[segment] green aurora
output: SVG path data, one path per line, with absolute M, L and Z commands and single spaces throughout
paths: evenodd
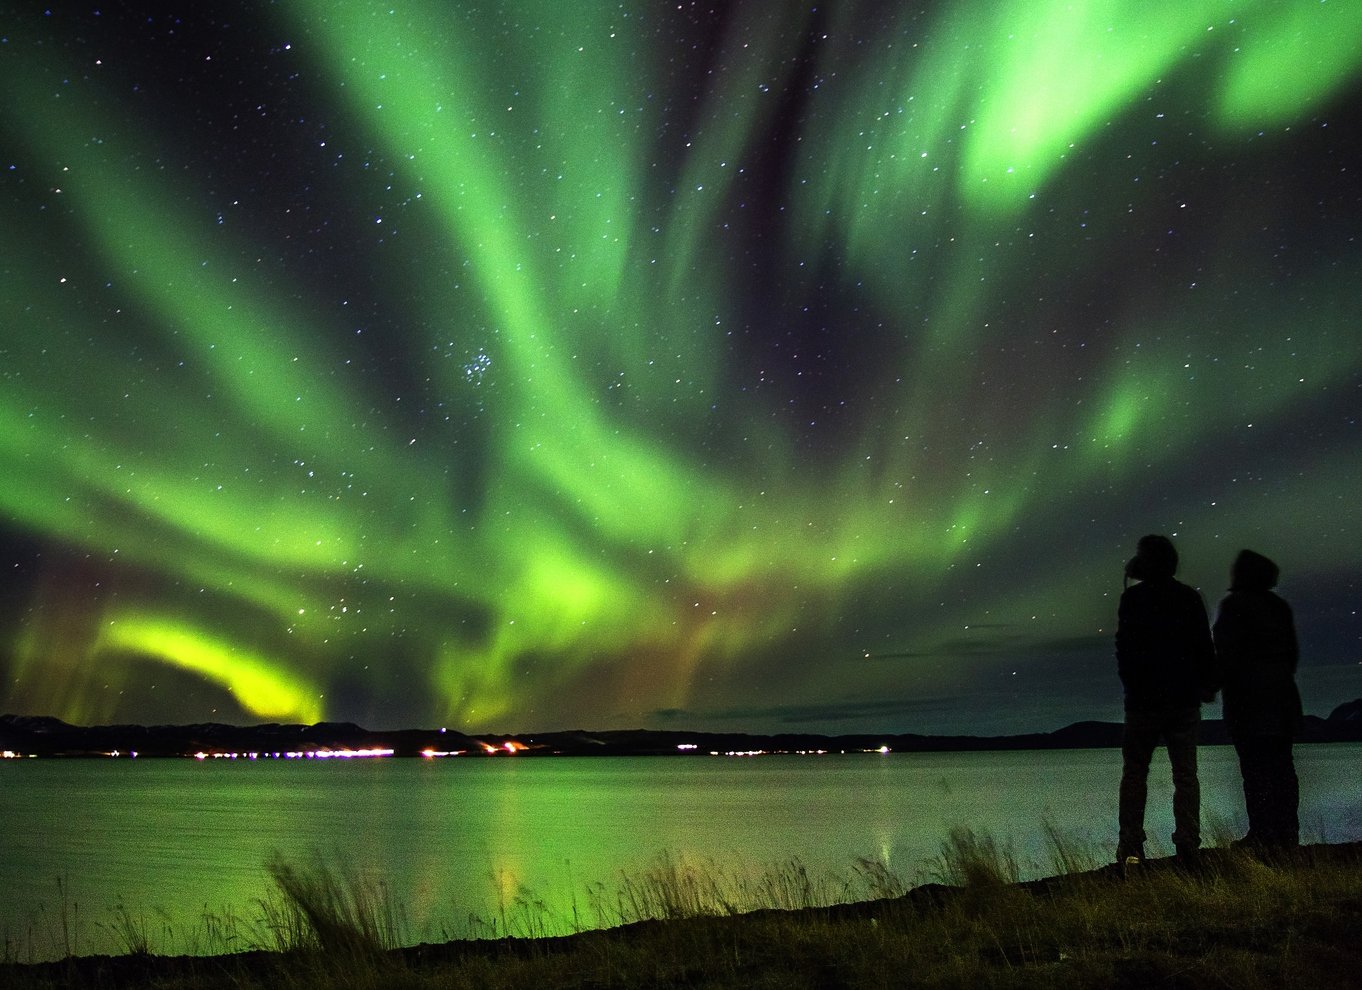
M 36 9 L 0 24 L 0 527 L 9 579 L 0 602 L 0 710 L 53 714 L 75 722 L 352 719 L 375 727 L 428 724 L 508 731 L 634 726 L 992 731 L 1047 728 L 1120 708 L 1109 643 L 1122 562 L 1144 531 L 1174 534 L 1188 578 L 1214 603 L 1234 552 L 1248 544 L 1279 560 L 1307 642 L 1307 706 L 1362 694 L 1359 411 L 1362 407 L 1362 141 L 1362 4 L 1198 1 L 1157 8 L 1123 0 L 804 5 L 331 3 L 314 0 L 236 13 Z

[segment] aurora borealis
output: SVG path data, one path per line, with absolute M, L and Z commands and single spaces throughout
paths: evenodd
M 299 0 L 229 5 L 37 5 L 0 18 L 0 560 L 0 709 L 77 721 L 353 721 L 511 731 L 631 726 L 826 731 L 1024 731 L 1120 712 L 1110 641 L 1122 564 L 1143 532 L 1168 532 L 1212 607 L 1242 545 L 1278 560 L 1306 650 L 1300 682 L 1311 712 L 1362 694 L 1362 242 L 1362 6 L 1348 2 L 973 0 L 942 4 L 376 3 Z

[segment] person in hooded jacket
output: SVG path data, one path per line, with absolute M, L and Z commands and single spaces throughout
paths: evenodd
M 1197 755 L 1201 703 L 1215 698 L 1216 668 L 1210 626 L 1204 602 L 1197 590 L 1175 579 L 1179 556 L 1168 537 L 1150 534 L 1138 540 L 1136 556 L 1126 565 L 1127 586 L 1120 597 L 1115 644 L 1118 671 L 1124 690 L 1125 717 L 1122 746 L 1123 767 L 1119 790 L 1119 827 L 1117 863 L 1126 864 L 1143 861 L 1148 772 L 1155 748 L 1162 742 L 1167 749 L 1173 779 L 1174 847 L 1181 858 L 1194 857 L 1200 848 L 1200 802 Z
M 1212 633 L 1223 684 L 1223 714 L 1240 763 L 1249 828 L 1242 843 L 1260 848 L 1290 848 L 1299 843 L 1299 790 L 1291 746 L 1302 722 L 1302 704 L 1294 677 L 1300 655 L 1291 606 L 1271 590 L 1277 583 L 1279 570 L 1274 561 L 1247 548 L 1239 553 L 1232 566 L 1230 592 L 1219 605 Z

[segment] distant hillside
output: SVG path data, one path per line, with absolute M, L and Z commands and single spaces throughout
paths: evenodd
M 182 756 L 266 758 L 330 758 L 379 753 L 398 756 L 495 755 L 674 755 L 724 753 L 773 753 L 878 751 L 917 752 L 1105 748 L 1120 746 L 1120 723 L 1082 721 L 1051 732 L 1003 736 L 936 736 L 913 734 L 849 734 L 845 735 L 714 733 L 645 730 L 573 731 L 516 735 L 471 735 L 440 729 L 370 731 L 352 723 L 232 725 L 209 723 L 174 726 L 118 725 L 79 727 L 51 717 L 0 715 L 0 750 L 18 756 Z M 1338 706 L 1327 718 L 1307 715 L 1299 741 L 1313 743 L 1362 741 L 1362 698 Z M 1229 742 L 1223 722 L 1208 719 L 1202 723 L 1201 742 L 1212 745 Z

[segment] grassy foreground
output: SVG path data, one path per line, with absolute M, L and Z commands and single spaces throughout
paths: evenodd
M 501 937 L 398 949 L 400 915 L 380 893 L 323 868 L 271 867 L 281 898 L 271 919 L 280 951 L 251 951 L 219 956 L 163 957 L 142 951 L 131 926 L 128 953 L 30 965 L 0 962 L 0 986 L 17 990 L 44 988 L 383 988 L 723 988 L 954 987 L 1032 988 L 1097 987 L 1255 988 L 1362 987 L 1362 843 L 1311 846 L 1266 861 L 1239 850 L 1210 849 L 1193 869 L 1160 859 L 1126 871 L 1093 865 L 1056 843 L 1054 878 L 1017 884 L 1015 864 L 989 840 L 961 830 L 943 845 L 936 882 L 901 892 L 888 874 L 869 878 L 886 897 L 829 907 L 766 908 L 735 914 L 751 905 L 726 902 L 713 878 L 671 860 L 649 877 L 627 883 L 621 901 L 656 919 L 552 938 Z M 796 863 L 763 881 L 769 904 L 787 904 L 814 893 Z

